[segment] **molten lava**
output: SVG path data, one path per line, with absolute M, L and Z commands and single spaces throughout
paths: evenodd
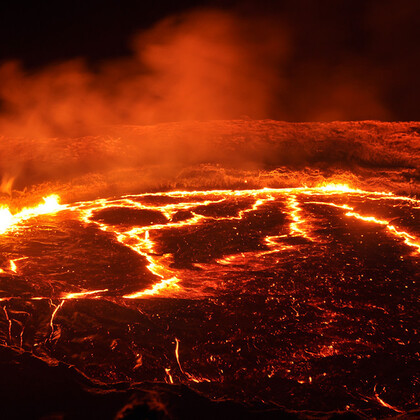
M 185 383 L 212 397 L 226 396 L 247 401 L 257 398 L 296 409 L 359 410 L 370 415 L 382 415 L 382 410 L 401 413 L 414 408 L 416 380 L 413 367 L 415 362 L 415 279 L 420 257 L 419 200 L 384 192 L 369 192 L 338 183 L 309 188 L 185 191 L 149 193 L 63 204 L 53 194 L 36 207 L 24 209 L 14 214 L 5 206 L 0 210 L 3 254 L 0 271 L 3 333 L 0 337 L 5 345 L 16 346 L 75 365 L 87 375 L 111 383 L 117 381 L 157 380 L 171 384 Z M 390 365 L 382 370 L 385 357 Z M 318 406 L 310 395 L 318 395 Z M 384 389 L 379 396 L 376 385 Z
M 59 197 L 54 194 L 44 198 L 44 202 L 35 207 L 22 209 L 21 211 L 15 214 L 11 213 L 8 207 L 0 207 L 0 234 L 3 234 L 9 230 L 14 229 L 20 224 L 24 221 L 35 217 L 47 214 L 52 214 L 58 212 L 64 208 L 59 204 Z
M 352 188 L 347 185 L 331 183 L 314 188 L 269 189 L 253 190 L 179 191 L 123 197 L 119 199 L 106 200 L 102 199 L 78 203 L 71 205 L 60 205 L 58 195 L 51 195 L 44 198 L 44 203 L 32 208 L 26 208 L 13 215 L 6 206 L 1 209 L 1 217 L 2 235 L 11 230 L 15 232 L 24 227 L 24 222 L 42 215 L 52 214 L 69 209 L 81 223 L 88 224 L 94 223 L 102 231 L 112 233 L 117 241 L 146 259 L 148 263 L 147 268 L 159 280 L 149 288 L 125 295 L 124 298 L 135 298 L 162 294 L 166 296 L 180 291 L 182 287 L 174 269 L 170 269 L 171 261 L 167 255 L 162 256 L 155 249 L 156 243 L 151 239 L 151 235 L 159 232 L 205 224 L 210 221 L 227 221 L 242 220 L 246 214 L 258 211 L 259 207 L 263 206 L 282 197 L 286 199 L 285 211 L 289 220 L 289 233 L 282 236 L 299 237 L 312 241 L 309 231 L 311 230 L 310 222 L 304 218 L 297 195 L 301 197 L 325 196 L 338 198 L 356 196 L 372 199 L 408 201 L 412 203 L 416 201 L 408 197 L 400 197 L 384 192 L 369 192 Z M 130 209 L 142 211 L 157 211 L 164 216 L 164 222 L 135 228 L 130 224 L 113 225 L 93 216 L 108 209 L 115 211 L 119 209 Z M 303 202 L 309 204 L 334 206 L 346 210 L 345 216 L 355 218 L 364 222 L 386 226 L 390 234 L 402 239 L 407 246 L 414 248 L 414 252 L 420 253 L 420 240 L 410 233 L 398 229 L 388 221 L 374 216 L 362 215 L 346 204 L 337 204 L 333 202 L 308 201 Z M 229 216 L 203 215 L 193 210 L 219 204 L 233 198 L 249 199 L 248 208 L 240 209 L 236 215 Z M 144 204 L 139 201 L 143 197 L 165 197 L 175 199 L 178 203 L 162 204 Z M 279 237 L 267 235 L 261 240 L 270 249 L 262 254 L 281 251 L 275 239 Z M 108 291 L 108 289 L 67 293 L 62 299 L 80 298 Z M 16 262 L 30 257 L 24 256 L 9 260 L 9 268 L 2 268 L 1 272 L 17 272 Z M 191 217 L 177 221 L 172 220 L 178 212 L 190 212 Z M 222 264 L 229 264 L 234 256 L 224 258 Z

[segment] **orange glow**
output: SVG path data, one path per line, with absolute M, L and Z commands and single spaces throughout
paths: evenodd
M 410 378 L 379 377 L 377 361 L 390 350 L 399 357 L 386 359 L 396 367 L 415 365 L 413 325 L 415 309 L 414 282 L 420 251 L 418 200 L 379 191 L 365 191 L 346 184 L 333 183 L 312 187 L 233 190 L 177 191 L 132 194 L 63 204 L 47 199 L 39 206 L 13 213 L 6 209 L 12 221 L 0 237 L 4 244 L 0 264 L 0 320 L 3 326 L 0 339 L 6 346 L 20 346 L 24 352 L 32 347 L 34 356 L 62 360 L 106 383 L 160 382 L 169 387 L 191 387 L 216 398 L 241 395 L 281 405 L 294 393 L 293 404 L 305 404 L 335 377 L 349 392 L 344 397 L 339 388 L 340 411 L 376 413 L 411 411 L 412 393 L 399 402 L 399 386 L 408 386 Z M 367 377 L 364 369 L 371 356 L 375 364 Z M 354 361 L 354 375 L 347 376 L 348 360 Z M 278 387 L 288 390 L 277 400 Z M 40 213 L 53 215 L 36 218 Z
M 50 302 L 55 308 L 52 313 L 50 320 L 50 324 L 51 332 L 49 338 L 50 342 L 51 341 L 55 338 L 55 329 L 54 320 L 56 315 L 60 308 L 64 305 L 65 301 L 66 300 L 62 300 L 58 305 L 55 305 L 51 302 Z
M 152 124 L 163 121 L 207 120 L 211 119 L 234 118 L 240 115 L 251 115 L 256 118 L 265 117 L 273 94 L 273 88 L 279 84 L 277 70 L 273 65 L 273 57 L 280 59 L 288 54 L 289 47 L 287 31 L 280 25 L 268 25 L 258 19 L 247 20 L 222 11 L 201 10 L 169 17 L 146 31 L 138 33 L 130 43 L 131 55 L 122 60 L 111 60 L 104 62 L 94 71 L 90 71 L 88 64 L 81 59 L 74 59 L 45 67 L 42 71 L 26 72 L 21 64 L 11 60 L 0 65 L 0 100 L 8 105 L 9 112 L 0 115 L 1 134 L 54 137 L 58 135 L 91 132 L 94 127 L 102 127 L 109 124 Z M 250 31 L 264 40 L 258 47 L 252 42 L 245 42 Z M 108 103 L 112 96 L 112 108 Z
M 197 383 L 204 382 L 211 382 L 208 378 L 197 377 L 183 370 L 179 358 L 179 348 L 180 340 L 177 338 L 175 338 L 176 345 L 175 348 L 175 355 L 180 371 L 190 380 Z
M 6 306 L 5 307 L 4 305 L 3 310 L 5 314 L 6 319 L 8 323 L 8 336 L 10 342 L 12 337 L 11 331 L 12 329 L 12 321 L 9 316 Z
M 305 232 L 304 226 L 305 222 L 302 218 L 301 213 L 302 211 L 297 200 L 295 195 L 291 195 L 287 202 L 288 206 L 290 210 L 290 216 L 292 220 L 290 224 L 290 231 L 292 236 L 302 236 L 308 239 L 311 239 L 306 231 Z
M 98 290 L 82 292 L 70 293 L 67 294 L 62 297 L 63 300 L 74 299 L 84 298 L 88 296 L 95 295 L 100 294 L 98 293 L 103 293 L 108 291 L 108 289 L 104 289 L 102 290 Z
M 415 248 L 417 253 L 420 253 L 420 241 L 413 235 L 407 232 L 399 230 L 393 225 L 389 222 L 383 219 L 380 219 L 374 216 L 365 216 L 358 213 L 354 211 L 354 208 L 349 206 L 345 204 L 341 205 L 333 203 L 319 202 L 315 201 L 311 201 L 307 204 L 318 204 L 331 206 L 349 211 L 344 214 L 349 217 L 353 217 L 359 220 L 370 223 L 386 226 L 387 230 L 394 236 L 403 239 L 404 243 L 409 246 Z M 380 193 L 376 192 L 371 194 L 373 194 L 386 196 L 387 199 L 395 199 L 399 200 L 416 201 L 408 197 L 393 196 L 388 193 Z M 363 192 L 364 194 L 367 192 Z
M 405 411 L 403 411 L 387 403 L 382 399 L 379 396 L 376 390 L 376 386 L 378 385 L 375 385 L 374 390 L 374 394 L 377 401 L 383 406 L 389 409 L 402 414 L 405 414 Z
M 313 242 L 317 239 L 311 231 L 313 229 L 298 195 L 318 197 L 328 195 L 330 201 L 336 197 L 345 197 L 355 195 L 375 200 L 385 199 L 415 201 L 411 198 L 396 196 L 386 192 L 368 192 L 342 184 L 331 183 L 312 188 L 307 187 L 280 189 L 268 188 L 253 190 L 172 191 L 164 193 L 143 194 L 150 197 L 165 197 L 173 199 L 169 204 L 143 204 L 138 200 L 143 195 L 125 196 L 117 200 L 109 200 L 102 199 L 82 202 L 71 205 L 59 205 L 57 194 L 46 197 L 43 203 L 33 208 L 28 208 L 12 215 L 8 208 L 3 208 L 3 233 L 17 228 L 22 221 L 44 214 L 55 213 L 66 209 L 71 211 L 83 224 L 94 224 L 103 231 L 113 234 L 116 240 L 147 260 L 147 269 L 156 279 L 150 287 L 123 295 L 124 298 L 131 299 L 154 296 L 178 296 L 184 292 L 182 273 L 171 267 L 172 255 L 161 255 L 153 238 L 159 231 L 203 224 L 210 220 L 225 221 L 241 220 L 267 203 L 282 198 L 283 210 L 289 220 L 289 231 L 278 236 L 268 235 L 260 241 L 269 249 L 248 256 L 244 253 L 227 255 L 215 262 L 224 265 L 235 264 L 249 257 L 256 257 L 279 252 L 292 247 L 281 242 L 284 237 L 303 237 Z M 138 227 L 123 225 L 110 225 L 94 218 L 96 213 L 108 208 L 127 208 L 159 212 L 163 215 L 167 222 Z M 371 215 L 364 215 L 356 212 L 354 208 L 346 204 L 313 200 L 303 203 L 331 206 L 345 211 L 345 216 L 354 218 L 363 222 L 385 226 L 389 233 L 420 253 L 420 241 L 412 233 L 401 230 L 387 221 Z M 194 209 L 209 205 L 223 204 L 227 199 L 237 197 L 249 201 L 248 207 L 240 209 L 236 215 L 223 215 L 217 216 L 200 214 Z M 69 293 L 61 297 L 62 300 L 95 296 L 108 290 L 107 289 L 90 291 Z M 9 267 L 0 267 L 0 274 L 17 273 L 18 268 L 16 262 L 28 257 L 9 259 Z M 173 217 L 180 211 L 186 212 L 189 216 L 183 220 L 177 220 Z
M 151 296 L 159 294 L 162 292 L 169 292 L 178 290 L 181 287 L 177 284 L 180 280 L 176 277 L 162 280 L 161 281 L 153 285 L 153 287 L 149 289 L 131 294 L 125 295 L 122 297 L 130 299 L 142 297 L 147 296 Z
M 16 261 L 20 261 L 29 258 L 27 257 L 22 257 L 20 258 L 15 259 L 11 260 L 10 261 L 10 270 L 15 273 L 17 273 L 17 270 Z
M 324 183 L 317 186 L 316 189 L 327 193 L 331 192 L 332 193 L 365 193 L 362 190 L 353 188 L 346 184 L 334 183 Z
M 27 257 L 19 257 L 21 258 L 17 258 L 9 260 L 9 268 L 1 269 L 0 267 L 0 274 L 9 274 L 11 273 L 16 274 L 18 270 L 18 268 L 16 264 L 17 261 L 19 261 L 29 258 Z
M 358 219 L 366 222 L 370 222 L 378 224 L 387 225 L 388 223 L 388 222 L 376 218 L 372 216 L 363 216 L 357 213 L 353 212 L 348 212 L 344 215 L 351 217 L 354 217 Z
M 167 383 L 174 384 L 173 378 L 170 372 L 170 368 L 165 368 L 165 372 L 167 376 L 167 380 L 165 377 L 165 380 Z
M 11 271 L 16 273 L 17 269 L 17 267 L 15 263 L 15 260 L 10 260 L 10 269 Z
M 21 211 L 15 214 L 11 213 L 8 207 L 0 207 L 0 235 L 12 229 L 17 225 L 24 221 L 41 215 L 50 214 L 56 213 L 65 207 L 59 204 L 59 196 L 54 194 L 43 198 L 44 202 L 35 207 L 27 208 L 22 209 Z
M 310 204 L 326 205 L 330 206 L 347 210 L 353 210 L 353 208 L 345 204 L 341 205 L 333 203 L 324 202 L 314 201 L 308 201 L 305 203 Z
M 404 243 L 409 246 L 416 248 L 416 252 L 420 254 L 420 241 L 410 234 L 404 231 L 399 231 L 395 226 L 391 225 L 387 220 L 379 219 L 373 216 L 363 216 L 357 213 L 353 212 L 347 212 L 345 216 L 353 217 L 366 222 L 382 225 L 385 225 L 388 231 L 393 235 L 404 240 Z
M 176 360 L 178 364 L 180 371 L 185 374 L 180 363 L 179 356 L 179 346 L 180 340 L 179 342 L 178 338 L 175 338 L 176 345 L 175 346 L 175 354 Z
M 13 215 L 11 214 L 10 210 L 6 207 L 0 207 L 0 234 L 5 232 L 13 225 L 14 221 Z
M 405 242 L 408 246 L 417 248 L 417 252 L 420 253 L 420 241 L 416 239 L 413 235 L 409 234 L 406 232 L 397 230 L 394 225 L 388 224 L 387 225 L 387 229 L 394 235 L 404 239 L 404 244 Z

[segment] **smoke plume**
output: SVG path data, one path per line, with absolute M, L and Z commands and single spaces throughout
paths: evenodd
M 88 185 L 98 194 L 124 191 L 122 184 L 134 176 L 128 170 L 135 168 L 137 178 L 131 188 L 175 188 L 179 186 L 198 187 L 191 180 L 206 184 L 206 177 L 193 175 L 196 167 L 209 168 L 214 186 L 235 186 L 244 174 L 228 175 L 229 170 L 253 171 L 252 180 L 257 186 L 264 186 L 267 180 L 259 171 L 278 171 L 270 179 L 279 180 L 279 168 L 301 171 L 310 168 L 316 171 L 332 168 L 355 174 L 360 167 L 410 168 L 408 177 L 417 176 L 418 167 L 410 157 L 417 140 L 417 125 L 390 126 L 370 123 L 361 126 L 340 124 L 324 125 L 296 125 L 257 121 L 266 118 L 281 120 L 344 120 L 374 117 L 387 119 L 391 114 L 381 99 L 381 87 L 364 61 L 342 56 L 334 66 L 312 60 L 299 60 L 295 30 L 279 17 L 252 16 L 215 10 L 197 10 L 164 19 L 148 30 L 137 34 L 131 41 L 132 54 L 127 57 L 92 64 L 81 58 L 55 63 L 30 72 L 18 61 L 4 62 L 0 68 L 0 194 L 10 195 L 13 189 L 22 191 L 43 184 L 48 190 L 64 189 L 69 199 L 77 198 L 76 177 L 78 186 Z M 396 132 L 412 140 L 401 148 L 390 148 Z M 380 132 L 389 137 L 380 143 Z
M 286 33 L 281 26 L 269 24 L 262 18 L 255 21 L 239 18 L 225 12 L 208 10 L 191 12 L 165 19 L 148 31 L 138 34 L 132 41 L 132 57 L 97 64 L 91 69 L 82 58 L 52 65 L 31 74 L 24 70 L 18 62 L 6 62 L 0 69 L 0 97 L 4 110 L 0 118 L 0 130 L 2 134 L 17 136 L 76 136 L 104 132 L 104 125 L 121 124 L 153 124 L 166 121 L 225 119 L 237 118 L 246 115 L 256 118 L 266 117 L 270 111 L 271 98 L 281 89 L 282 79 L 279 70 L 288 53 L 289 43 Z

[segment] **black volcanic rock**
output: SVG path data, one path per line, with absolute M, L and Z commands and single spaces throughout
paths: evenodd
M 193 216 L 192 212 L 187 210 L 182 210 L 177 212 L 173 215 L 173 216 L 171 220 L 173 222 L 177 222 L 187 220 L 192 218 Z
M 156 224 L 164 224 L 168 222 L 167 218 L 159 211 L 144 209 L 136 209 L 128 208 L 112 207 L 96 212 L 91 219 L 113 225 L 123 225 L 144 226 Z
M 315 420 L 354 420 L 363 418 L 354 412 L 293 412 L 265 403 L 249 406 L 227 400 L 212 401 L 184 385 L 174 385 L 150 382 L 129 384 L 124 382 L 107 384 L 89 379 L 72 366 L 52 359 L 40 358 L 20 349 L 0 345 L 0 389 L 1 395 L 0 418 L 10 420 L 26 419 L 101 420 L 191 420 L 199 419 L 206 420 L 222 419 L 237 420 Z M 398 420 L 418 418 L 420 411 L 416 410 L 406 414 L 398 416 Z
M 20 349 L 0 346 L 0 366 L 1 370 L 0 381 L 1 400 L 0 415 L 2 419 L 86 419 L 101 419 L 132 420 L 136 419 L 163 420 L 213 419 L 218 418 L 261 420 L 282 419 L 297 419 L 302 417 L 268 405 L 261 404 L 257 407 L 249 407 L 230 401 L 211 401 L 185 386 L 159 383 L 138 383 L 130 385 L 126 383 L 105 384 L 98 381 L 90 380 L 75 368 L 64 363 L 40 358 Z

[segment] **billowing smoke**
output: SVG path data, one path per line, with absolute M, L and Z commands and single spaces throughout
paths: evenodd
M 182 186 L 198 187 L 192 180 L 202 183 L 210 182 L 215 187 L 236 186 L 245 174 L 229 175 L 228 170 L 252 171 L 251 178 L 257 187 L 268 183 L 265 172 L 277 171 L 271 179 L 278 180 L 280 167 L 301 171 L 311 167 L 314 171 L 347 170 L 354 175 L 359 167 L 406 167 L 418 172 L 410 157 L 414 143 L 410 142 L 402 148 L 388 147 L 396 131 L 416 140 L 418 126 L 389 126 L 371 124 L 361 127 L 338 125 L 299 126 L 257 121 L 263 119 L 320 121 L 377 118 L 387 119 L 392 115 L 381 99 L 381 89 L 375 80 L 375 72 L 367 72 L 365 62 L 341 57 L 333 67 L 313 60 L 299 61 L 295 30 L 278 17 L 252 16 L 213 10 L 197 10 L 168 18 L 132 38 L 132 56 L 93 64 L 81 58 L 53 64 L 32 72 L 16 61 L 4 62 L 0 68 L 0 165 L 1 195 L 11 194 L 13 188 L 20 191 L 39 185 L 48 190 L 67 189 L 69 200 L 79 197 L 76 185 L 83 189 L 87 185 L 98 194 L 124 191 L 123 184 L 130 180 L 132 188 L 175 188 Z M 388 140 L 382 144 L 376 141 L 382 133 Z M 129 170 L 137 170 L 135 183 Z M 201 167 L 197 174 L 192 168 Z M 290 176 L 282 177 L 292 183 Z
M 262 14 L 253 15 L 216 10 L 195 10 L 163 19 L 150 29 L 137 34 L 131 41 L 132 54 L 128 57 L 88 64 L 83 58 L 52 64 L 34 71 L 28 71 L 17 61 L 4 62 L 0 68 L 0 131 L 2 135 L 57 137 L 104 133 L 104 126 L 116 124 L 147 124 L 191 120 L 235 119 L 245 116 L 255 119 L 267 118 L 290 121 L 323 121 L 373 119 L 386 120 L 393 117 L 384 100 L 383 86 L 373 65 L 365 58 L 344 54 L 337 45 L 332 57 L 311 57 L 311 45 L 301 45 L 299 38 L 300 32 L 311 32 L 315 50 L 322 49 L 325 36 L 334 37 L 317 26 L 293 27 L 293 13 L 287 19 L 280 14 L 269 16 Z
M 6 62 L 0 69 L 0 96 L 3 106 L 3 112 L 0 118 L 0 129 L 3 134 L 18 136 L 75 136 L 103 132 L 104 125 L 121 124 L 154 124 L 159 122 L 204 119 L 229 119 L 247 115 L 253 118 L 262 118 L 269 115 L 272 97 L 281 90 L 282 80 L 280 69 L 288 54 L 289 42 L 286 33 L 281 26 L 271 24 L 262 18 L 255 21 L 238 18 L 225 12 L 215 11 L 197 11 L 165 19 L 148 31 L 138 34 L 132 41 L 133 55 L 129 58 L 97 64 L 93 70 L 81 59 L 55 64 L 29 75 L 17 62 Z
M 325 182 L 347 183 L 356 187 L 413 194 L 419 194 L 420 169 L 418 163 L 420 123 L 343 122 L 323 123 L 285 123 L 269 120 L 218 120 L 220 121 L 164 123 L 146 126 L 119 126 L 107 135 L 39 140 L 35 138 L 5 139 L 0 145 L 0 166 L 6 170 L 4 192 L 10 192 L 10 174 L 15 174 L 13 196 L 30 197 L 35 193 L 40 197 L 54 192 L 62 196 L 65 201 L 70 201 L 145 191 L 160 191 L 170 189 L 212 189 L 310 186 Z M 16 172 L 15 160 L 7 158 L 15 153 L 19 156 L 20 170 Z

